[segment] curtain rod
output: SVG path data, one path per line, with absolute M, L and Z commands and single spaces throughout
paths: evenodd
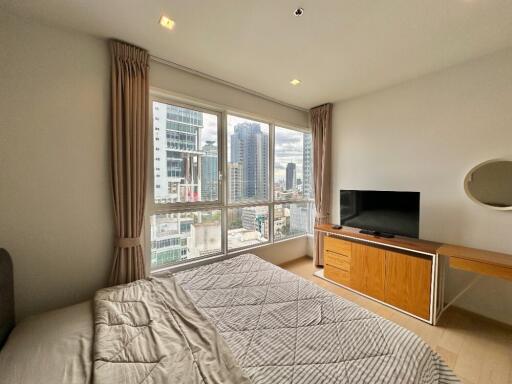
M 261 93 L 257 92 L 236 84 L 221 79 L 187 67 L 162 58 L 152 55 L 150 57 L 153 61 L 178 69 L 186 72 L 229 87 L 233 88 L 258 97 L 281 105 L 290 108 L 303 112 L 309 112 L 309 110 L 295 105 L 284 102 Z

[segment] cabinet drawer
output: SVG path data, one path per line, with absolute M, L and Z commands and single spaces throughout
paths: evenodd
M 351 249 L 352 245 L 350 242 L 343 240 L 331 237 L 325 237 L 324 240 L 324 250 L 325 250 L 343 255 L 351 257 Z
M 346 271 L 340 269 L 326 264 L 324 267 L 324 276 L 329 279 L 340 284 L 347 285 L 349 285 L 350 281 L 350 273 Z
M 350 257 L 343 255 L 334 253 L 330 251 L 325 251 L 324 254 L 324 263 L 346 271 L 350 271 Z

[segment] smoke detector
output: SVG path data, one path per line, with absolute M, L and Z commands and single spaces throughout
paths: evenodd
M 300 8 L 296 8 L 293 13 L 295 15 L 293 16 L 299 17 L 303 15 L 304 13 L 304 9 L 299 7 Z

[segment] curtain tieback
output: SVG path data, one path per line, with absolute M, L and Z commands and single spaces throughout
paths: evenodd
M 119 248 L 130 248 L 138 246 L 141 244 L 140 237 L 121 237 L 116 239 L 115 246 Z

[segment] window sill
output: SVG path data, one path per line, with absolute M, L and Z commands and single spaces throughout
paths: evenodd
M 287 242 L 305 237 L 312 237 L 312 234 L 304 234 L 295 236 L 280 240 L 275 241 L 272 243 L 265 243 L 263 244 L 235 250 L 228 251 L 228 253 L 194 259 L 156 269 L 150 272 L 150 276 L 155 276 L 164 273 L 172 273 L 208 264 L 212 262 L 228 259 L 251 251 L 257 249 Z

